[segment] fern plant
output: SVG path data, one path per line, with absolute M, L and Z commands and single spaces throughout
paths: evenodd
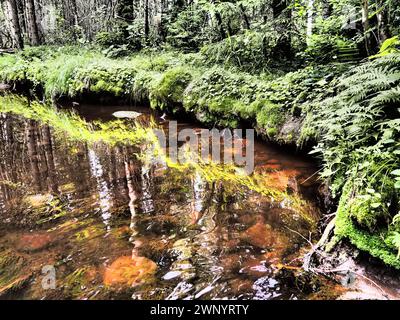
M 400 53 L 394 53 L 365 63 L 352 69 L 343 76 L 336 88 L 336 95 L 323 101 L 319 106 L 316 118 L 320 134 L 320 143 L 314 152 L 320 152 L 325 165 L 324 177 L 331 179 L 333 192 L 339 195 L 345 182 L 350 179 L 358 180 L 358 195 L 362 197 L 368 193 L 365 189 L 372 188 L 378 190 L 386 201 L 382 201 L 382 205 L 374 207 L 364 206 L 361 220 L 368 221 L 368 217 L 374 215 L 374 225 L 384 221 L 391 222 L 391 217 L 387 218 L 388 205 L 392 200 L 395 187 L 399 186 L 399 182 L 393 179 L 391 172 L 400 167 L 399 149 L 400 127 Z M 376 226 L 369 224 L 368 228 L 373 231 Z
M 394 231 L 388 234 L 390 235 L 388 236 L 386 241 L 388 245 L 394 248 L 398 251 L 397 256 L 397 258 L 400 258 L 400 233 L 396 231 Z
M 343 77 L 336 88 L 338 95 L 321 102 L 318 123 L 321 133 L 323 144 L 319 145 L 318 149 L 324 156 L 329 172 L 334 173 L 344 164 L 349 164 L 349 157 L 353 157 L 351 152 L 363 147 L 376 145 L 381 139 L 387 147 L 390 131 L 384 131 L 390 123 L 386 121 L 398 119 L 400 115 L 399 111 L 400 99 L 400 54 L 392 54 L 354 68 Z M 336 168 L 332 168 L 332 164 L 337 164 Z M 393 142 L 395 137 L 390 137 Z

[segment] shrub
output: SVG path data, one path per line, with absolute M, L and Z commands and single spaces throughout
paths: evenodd
M 247 70 L 260 72 L 267 69 L 272 63 L 278 61 L 280 58 L 273 55 L 274 49 L 277 44 L 278 35 L 273 32 L 264 33 L 266 32 L 251 31 L 247 30 L 242 34 L 232 36 L 220 42 L 208 45 L 202 48 L 201 52 L 207 62 L 213 64 L 220 64 L 238 67 Z

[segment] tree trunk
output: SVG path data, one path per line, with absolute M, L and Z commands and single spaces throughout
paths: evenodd
M 389 28 L 388 17 L 388 12 L 386 7 L 384 7 L 377 15 L 378 30 L 378 34 L 380 46 L 386 40 L 391 37 Z M 379 5 L 384 6 L 383 2 Z
M 323 0 L 322 3 L 322 18 L 326 19 L 330 17 L 332 15 L 333 7 L 332 3 L 328 0 Z
M 78 13 L 77 9 L 77 5 L 76 0 L 70 0 L 71 6 L 72 15 L 73 19 L 73 26 L 77 27 L 78 25 L 79 27 Z
M 19 20 L 20 24 L 21 32 L 24 38 L 28 33 L 28 27 L 26 23 L 27 19 L 26 18 L 25 2 L 23 1 L 16 1 L 18 13 L 19 13 Z
M 144 6 L 144 32 L 146 41 L 148 40 L 149 36 L 150 27 L 149 26 L 149 2 L 150 1 L 146 0 Z
M 286 0 L 273 0 L 272 3 L 273 18 L 276 18 L 280 16 L 283 11 L 287 8 L 287 5 Z
M 239 4 L 239 8 L 240 8 L 244 23 L 245 29 L 250 29 L 250 23 L 247 15 L 246 14 L 245 10 L 242 4 Z
M 221 39 L 225 39 L 226 37 L 226 33 L 224 29 L 223 24 L 222 18 L 219 12 L 215 12 L 215 18 L 216 18 L 220 33 Z
M 273 0 L 272 5 L 273 19 L 280 17 L 282 22 L 276 24 L 276 29 L 281 35 L 276 46 L 274 50 L 276 55 L 282 55 L 288 58 L 291 58 L 293 53 L 292 50 L 291 38 L 292 20 L 292 11 L 289 7 L 289 0 Z
M 31 43 L 31 45 L 36 46 L 40 44 L 40 41 L 38 28 L 37 24 L 34 0 L 26 0 L 27 16 L 28 24 L 29 28 L 29 32 Z
M 47 124 L 42 127 L 42 131 L 43 143 L 42 143 L 45 155 L 45 157 L 47 165 L 47 176 L 49 185 L 49 189 L 52 194 L 59 194 L 58 187 L 56 176 L 56 170 L 53 152 L 53 145 L 51 139 L 51 133 L 50 128 Z
M 370 28 L 369 17 L 369 0 L 362 0 L 361 4 L 362 8 L 362 21 L 365 37 L 365 47 L 367 55 L 370 55 L 371 53 L 371 45 L 370 34 L 368 33 Z
M 310 0 L 308 1 L 307 16 L 307 33 L 306 31 L 307 37 L 307 43 L 309 43 L 311 36 L 312 38 L 313 29 L 313 25 L 314 7 L 314 0 Z
M 41 176 L 39 168 L 39 159 L 37 151 L 36 130 L 36 123 L 32 120 L 27 120 L 26 125 L 26 135 L 27 145 L 29 160 L 31 167 L 31 171 L 33 183 L 35 187 L 35 190 L 38 194 L 42 189 Z
M 13 39 L 13 45 L 15 48 L 22 49 L 24 47 L 22 35 L 19 22 L 18 11 L 16 3 L 16 0 L 7 0 L 6 2 L 7 16 L 9 17 L 10 21 L 11 34 Z

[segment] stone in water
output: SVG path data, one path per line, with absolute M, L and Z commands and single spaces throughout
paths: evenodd
M 127 118 L 134 119 L 142 115 L 142 113 L 140 113 L 133 111 L 118 111 L 114 113 L 113 112 L 113 116 L 117 118 Z

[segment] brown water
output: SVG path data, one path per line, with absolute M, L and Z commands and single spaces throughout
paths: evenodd
M 316 226 L 320 213 L 317 200 L 318 183 L 315 179 L 316 166 L 306 160 L 280 152 L 275 148 L 257 141 L 255 149 L 256 172 L 273 182 L 275 188 L 297 200 L 302 207 L 295 206 L 292 201 L 264 196 L 242 185 L 227 181 L 208 182 L 195 170 L 178 170 L 156 162 L 145 162 L 137 160 L 138 146 L 122 145 L 112 146 L 99 142 L 92 144 L 70 141 L 67 136 L 54 135 L 52 128 L 24 118 L 3 114 L 0 119 L 0 157 L 0 295 L 4 298 L 35 299 L 282 299 L 336 298 L 344 290 L 323 278 L 317 279 L 300 276 L 301 258 L 317 234 Z M 79 106 L 79 113 L 87 119 L 109 121 L 115 111 L 132 110 L 143 113 L 140 120 L 145 123 L 150 117 L 149 110 L 144 108 L 85 106 Z M 46 279 L 42 271 L 43 266 L 55 266 L 55 289 L 44 290 L 42 282 Z M 196 127 L 181 122 L 179 128 Z

